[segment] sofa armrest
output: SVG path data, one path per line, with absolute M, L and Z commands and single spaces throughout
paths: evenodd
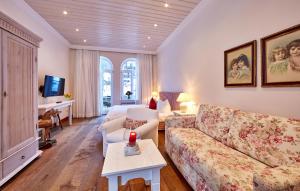
M 175 128 L 179 127 L 184 128 L 195 128 L 196 115 L 188 115 L 186 116 L 171 116 L 167 117 L 166 121 L 165 122 L 165 129 L 171 128 Z
M 110 133 L 119 129 L 123 127 L 124 122 L 126 118 L 127 117 L 119 117 L 121 118 L 114 119 L 110 121 L 105 122 L 100 126 L 98 130 L 102 132 L 109 133 Z
M 285 166 L 281 166 L 274 168 L 267 168 L 262 171 L 259 173 L 255 173 L 253 178 L 254 184 L 254 190 L 257 191 L 295 191 L 300 190 L 300 168 L 299 164 L 294 164 L 296 165 Z

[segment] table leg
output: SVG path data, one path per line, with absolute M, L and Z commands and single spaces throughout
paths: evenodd
M 118 191 L 118 180 L 117 176 L 111 176 L 113 177 L 108 177 L 108 190 L 111 191 Z
M 151 191 L 160 191 L 160 168 L 155 168 L 157 169 L 152 169 L 152 174 L 151 187 Z
M 69 107 L 69 112 L 68 110 L 69 116 L 69 125 L 72 125 L 72 103 Z

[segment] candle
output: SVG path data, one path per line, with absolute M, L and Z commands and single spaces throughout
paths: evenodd
M 130 132 L 129 139 L 129 144 L 131 145 L 135 145 L 136 141 L 136 132 Z

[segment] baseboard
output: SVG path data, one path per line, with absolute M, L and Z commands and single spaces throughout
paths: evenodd
M 20 171 L 24 168 L 36 158 L 40 156 L 41 156 L 43 151 L 39 150 L 38 150 L 36 154 L 30 158 L 24 163 L 13 171 L 8 175 L 1 180 L 0 181 L 0 187 L 10 179 L 14 176 Z

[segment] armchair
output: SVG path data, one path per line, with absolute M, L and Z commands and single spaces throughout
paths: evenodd
M 138 120 L 147 120 L 147 123 L 139 127 L 134 130 L 141 139 L 152 139 L 157 146 L 158 144 L 158 127 L 159 121 L 158 112 L 147 108 L 130 108 L 127 110 L 127 114 L 125 117 L 121 117 L 110 121 L 108 121 L 102 124 L 101 129 L 102 134 L 103 138 L 103 156 L 105 157 L 107 149 L 108 144 L 111 143 L 121 142 L 129 139 L 129 130 L 124 128 L 123 125 L 126 119 L 126 117 L 131 119 Z

